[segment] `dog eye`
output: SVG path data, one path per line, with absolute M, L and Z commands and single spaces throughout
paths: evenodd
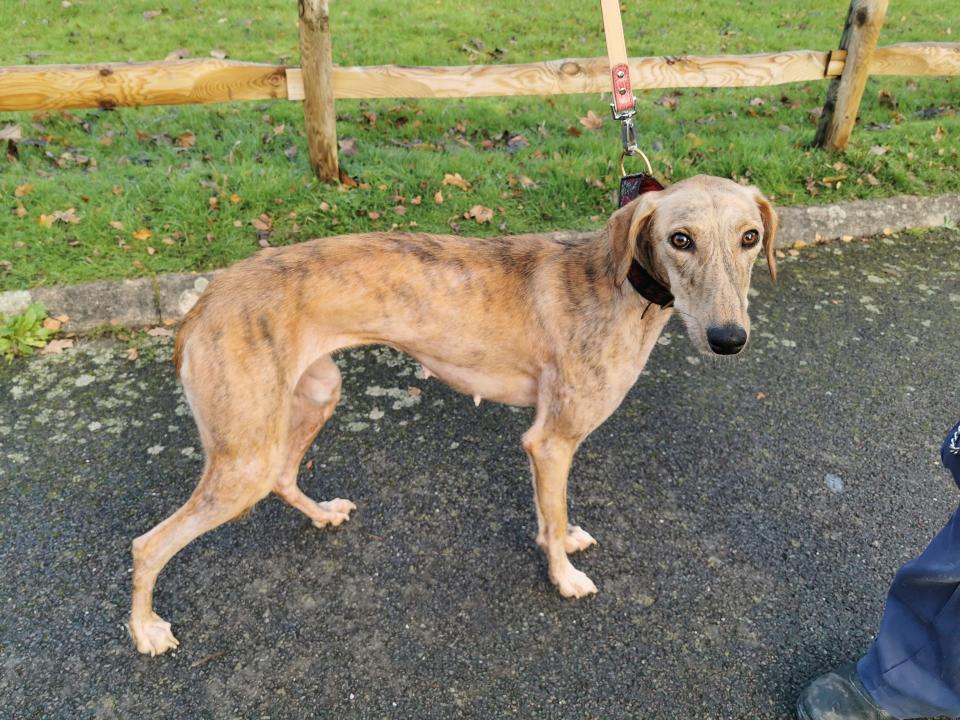
M 742 245 L 745 247 L 752 247 L 756 245 L 759 241 L 760 237 L 758 231 L 754 230 L 748 230 L 742 237 Z
M 680 250 L 687 250 L 693 248 L 693 241 L 691 237 L 685 233 L 678 232 L 671 235 L 669 239 L 673 247 Z

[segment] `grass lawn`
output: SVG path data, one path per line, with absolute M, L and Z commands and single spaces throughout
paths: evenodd
M 337 104 L 342 166 L 360 184 L 351 190 L 320 184 L 310 174 L 300 103 L 278 102 L 0 116 L 0 125 L 21 125 L 16 157 L 0 156 L 0 290 L 221 267 L 256 251 L 262 242 L 284 244 L 326 234 L 393 228 L 476 234 L 598 227 L 611 208 L 611 192 L 618 182 L 618 128 L 609 118 L 606 96 L 585 96 L 421 101 L 342 101 Z M 808 149 L 827 82 L 752 89 L 653 91 L 640 96 L 640 140 L 667 181 L 705 172 L 754 182 L 782 205 L 909 193 L 928 194 L 960 190 L 960 79 L 871 78 L 851 145 L 842 156 Z M 298 63 L 295 0 L 70 0 L 0 0 L 4 13 L 0 65 L 161 59 L 182 47 L 198 58 L 220 49 L 234 59 Z M 335 63 L 454 64 L 516 62 L 605 55 L 598 3 L 565 0 L 549 3 L 332 0 Z M 739 53 L 836 47 L 847 9 L 847 1 L 682 0 L 672 3 L 625 0 L 624 21 L 631 55 Z M 956 41 L 960 28 L 957 0 L 896 0 L 880 42 Z M 493 211 L 493 219 L 482 224 L 463 215 L 478 204 Z M 605 120 L 593 130 L 578 121 L 591 110 Z M 445 174 L 459 174 L 468 185 L 443 185 Z

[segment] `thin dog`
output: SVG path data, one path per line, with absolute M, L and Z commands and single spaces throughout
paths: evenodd
M 538 529 L 536 540 L 547 556 L 550 578 L 564 597 L 579 598 L 597 591 L 592 580 L 573 566 L 567 556 L 595 544 L 593 537 L 567 520 L 567 473 L 578 445 L 617 408 L 638 377 L 674 308 L 681 315 L 693 344 L 703 353 L 736 354 L 746 344 L 750 326 L 747 297 L 752 269 L 762 246 L 773 279 L 777 214 L 757 189 L 719 178 L 697 176 L 642 196 L 615 212 L 604 229 L 586 241 L 562 242 L 537 234 L 485 239 L 398 233 L 353 234 L 267 250 L 234 265 L 215 279 L 183 321 L 176 340 L 175 363 L 205 451 L 206 465 L 193 495 L 171 516 L 133 542 L 133 592 L 129 630 L 139 652 L 155 655 L 179 646 L 168 624 L 153 611 L 152 598 L 156 577 L 172 556 L 198 536 L 248 511 L 272 491 L 321 527 L 341 525 L 356 507 L 348 500 L 313 501 L 297 487 L 301 458 L 338 403 L 342 378 L 331 354 L 346 348 L 376 343 L 399 349 L 421 362 L 426 371 L 467 395 L 518 406 L 535 406 L 535 420 L 521 440 L 531 464 Z

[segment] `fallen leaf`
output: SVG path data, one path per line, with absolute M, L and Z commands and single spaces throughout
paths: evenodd
M 238 194 L 234 193 L 232 194 L 231 194 L 229 199 L 231 203 L 236 204 L 240 203 L 242 199 Z
M 164 327 L 155 327 L 147 330 L 147 335 L 154 337 L 174 337 L 174 331 Z
M 537 183 L 529 177 L 524 175 L 520 175 L 518 179 L 522 188 L 527 189 L 536 189 L 539 187 Z
M 942 126 L 938 126 L 935 132 L 930 138 L 935 142 L 939 142 L 946 136 L 946 132 Z
M 878 156 L 883 156 L 888 152 L 888 148 L 884 146 L 880 145 L 874 145 L 869 149 L 870 154 Z
M 357 142 L 356 138 L 351 138 L 349 137 L 339 140 L 338 145 L 342 154 L 349 157 L 355 155 L 357 151 Z
M 15 210 L 15 213 L 18 218 L 22 218 L 27 215 L 27 211 L 24 205 L 18 204 Z
M 370 220 L 378 220 L 381 216 L 381 214 L 377 211 L 369 211 L 367 214 Z
M 867 173 L 864 175 L 864 179 L 870 186 L 878 186 L 882 183 L 871 173 Z
M 173 51 L 168 54 L 164 59 L 166 61 L 174 61 L 184 59 L 190 56 L 190 51 L 184 48 L 180 48 Z
M 765 101 L 759 97 L 755 97 L 750 100 L 749 104 L 752 106 L 757 107 L 765 105 Z
M 116 185 L 112 185 L 112 193 L 116 195 L 122 194 L 124 192 L 124 188 L 120 186 Z
M 298 149 L 296 145 L 290 145 L 284 150 L 284 154 L 288 159 L 292 159 L 296 157 L 298 153 Z M 343 182 L 342 177 L 340 182 Z
M 412 397 L 417 397 L 422 394 L 422 390 L 418 387 L 410 386 L 407 390 L 408 395 Z
M 265 214 L 261 214 L 259 217 L 255 218 L 251 221 L 251 225 L 258 231 L 267 232 L 271 230 L 272 226 L 272 221 L 270 217 Z
M 54 332 L 60 330 L 62 323 L 57 319 L 52 317 L 48 317 L 43 320 L 43 327 L 46 329 Z
M 26 183 L 22 185 L 17 187 L 14 192 L 15 197 L 24 197 L 30 194 L 33 189 L 33 185 L 29 183 Z
M 211 57 L 218 59 L 225 59 L 228 57 L 228 53 L 226 51 L 218 49 L 214 49 L 209 52 Z
M 463 214 L 465 219 L 473 218 L 479 224 L 489 223 L 493 218 L 494 212 L 492 209 L 479 205 L 475 205 L 468 211 Z
M 55 211 L 49 215 L 41 214 L 37 221 L 42 225 L 49 227 L 58 222 L 74 224 L 79 223 L 80 219 L 75 213 L 75 209 L 71 207 L 66 210 L 60 211 Z
M 589 110 L 586 116 L 579 118 L 579 123 L 586 128 L 595 130 L 601 128 L 603 123 L 603 118 L 599 116 L 593 111 Z
M 582 133 L 576 126 L 571 126 L 566 129 L 567 134 L 573 137 L 580 137 Z
M 421 204 L 422 202 L 422 196 L 418 195 L 416 196 L 410 200 L 410 204 L 417 206 Z
M 132 234 L 133 238 L 140 241 L 144 241 L 150 239 L 154 233 L 150 229 L 144 228 L 140 228 Z
M 20 124 L 13 124 L 0 128 L 0 140 L 15 141 L 22 139 L 22 130 Z
M 472 189 L 471 184 L 464 179 L 459 173 L 451 174 L 444 174 L 443 183 L 445 185 L 449 185 L 457 187 L 465 191 L 471 191 Z
M 273 127 L 273 133 L 277 136 L 281 135 L 285 133 L 285 124 L 279 124 Z
M 161 15 L 163 11 L 159 10 L 147 10 L 142 13 L 144 20 L 150 20 Z
M 398 215 L 404 215 L 406 212 L 406 207 L 402 205 L 398 205 L 393 208 L 393 212 Z
M 51 341 L 45 346 L 41 352 L 41 354 L 60 354 L 66 349 L 73 347 L 75 340 L 68 338 L 64 338 L 62 339 L 55 339 Z
M 135 347 L 131 347 L 127 349 L 126 356 L 127 361 L 134 361 L 138 359 L 139 355 L 138 349 Z
M 441 190 L 439 190 L 435 193 L 434 198 L 434 202 L 437 204 L 442 204 L 444 201 L 444 197 Z
M 755 396 L 758 401 L 761 400 L 765 399 L 766 395 L 764 392 L 760 391 L 758 392 L 757 392 Z
M 118 230 L 122 231 L 124 229 L 124 225 L 122 222 L 118 221 L 110 221 L 110 226 L 116 230 Z
M 170 237 L 166 237 L 162 238 L 161 242 L 166 245 L 174 245 L 175 243 L 174 239 Z
M 156 253 L 156 249 L 151 246 L 147 246 L 146 250 L 148 255 L 152 256 Z
M 194 147 L 196 143 L 196 137 L 194 133 L 190 131 L 187 131 L 178 136 L 175 142 L 177 146 L 187 149 Z

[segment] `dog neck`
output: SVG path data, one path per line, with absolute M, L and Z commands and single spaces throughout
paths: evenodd
M 674 298 L 668 287 L 655 278 L 634 258 L 628 272 L 628 280 L 637 292 L 643 297 L 650 302 L 664 308 L 672 306 Z

